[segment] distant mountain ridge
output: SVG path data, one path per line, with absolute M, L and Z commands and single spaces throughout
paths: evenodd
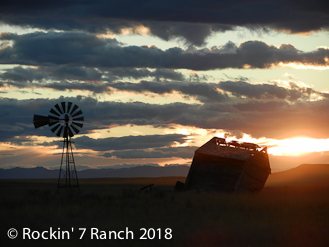
M 294 168 L 284 171 L 271 174 L 266 182 L 265 187 L 280 186 L 314 186 L 323 185 L 329 186 L 329 164 L 304 164 Z M 126 168 L 115 168 L 93 169 L 78 171 L 78 178 L 114 178 L 163 177 L 186 177 L 190 167 L 186 165 L 174 166 L 164 166 L 166 167 L 143 165 L 145 166 L 137 166 Z M 0 169 L 0 179 L 58 179 L 59 170 L 49 170 L 43 167 L 27 168 L 21 168 L 17 167 L 10 169 Z
M 164 177 L 179 176 L 186 177 L 190 167 L 185 165 L 169 166 L 162 167 L 158 166 L 146 166 L 140 166 L 128 168 L 119 168 L 93 169 L 89 169 L 78 171 L 78 178 L 112 178 L 135 177 Z M 27 168 L 21 168 L 17 167 L 10 169 L 0 169 L 0 179 L 43 179 L 58 178 L 59 174 L 59 170 L 49 170 L 43 167 Z

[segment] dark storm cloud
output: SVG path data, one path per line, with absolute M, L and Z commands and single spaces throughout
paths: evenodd
M 245 0 L 233 1 L 214 1 L 210 0 L 198 1 L 175 0 L 161 1 L 146 1 L 142 0 L 132 1 L 123 1 L 119 0 L 109 1 L 99 0 L 85 1 L 59 0 L 55 2 L 51 1 L 35 0 L 31 1 L 16 0 L 14 1 L 2 1 L 0 12 L 0 21 L 12 25 L 28 26 L 45 29 L 56 29 L 69 31 L 76 30 L 84 30 L 90 32 L 103 32 L 110 30 L 115 33 L 120 33 L 122 28 L 130 28 L 140 24 L 150 28 L 151 34 L 166 40 L 173 38 L 180 37 L 196 45 L 201 45 L 214 32 L 219 31 L 223 32 L 232 29 L 236 26 L 243 26 L 253 29 L 258 28 L 263 29 L 264 27 L 291 32 L 303 32 L 316 31 L 328 28 L 329 18 L 327 14 L 329 10 L 327 2 L 323 0 L 307 1 L 286 0 L 272 1 Z
M 184 81 L 184 76 L 180 73 L 172 70 L 164 69 L 151 70 L 146 68 L 139 69 L 127 68 L 114 68 L 102 71 L 98 69 L 85 67 L 76 67 L 61 65 L 59 66 L 40 66 L 36 68 L 24 68 L 19 66 L 9 69 L 5 69 L 3 73 L 0 73 L 0 87 L 13 86 L 19 88 L 46 88 L 63 91 L 68 90 L 74 90 L 89 91 L 93 93 L 112 93 L 111 88 L 117 89 L 122 91 L 142 93 L 149 92 L 162 95 L 176 91 L 187 97 L 194 97 L 198 100 L 205 103 L 217 103 L 231 100 L 227 94 L 230 93 L 237 97 L 245 96 L 249 98 L 264 99 L 268 97 L 293 101 L 301 99 L 308 99 L 313 93 L 323 97 L 329 97 L 324 93 L 318 92 L 308 87 L 302 87 L 291 81 L 289 89 L 275 84 L 252 84 L 243 80 L 248 78 L 240 78 L 241 80 L 222 81 L 218 83 L 212 83 L 197 81 Z M 118 81 L 119 79 L 126 78 L 139 79 L 144 77 L 154 77 L 155 80 L 141 80 L 135 83 L 129 82 Z M 162 80 L 165 79 L 172 79 L 172 81 Z
M 99 102 L 91 98 L 83 98 L 79 103 L 84 109 L 85 114 L 88 114 L 90 124 L 98 128 L 102 126 L 121 125 L 133 124 L 134 125 L 151 125 L 159 127 L 167 127 L 168 124 L 175 123 L 180 119 L 188 125 L 188 121 L 194 118 L 200 118 L 197 115 L 198 109 L 201 105 L 192 105 L 181 103 L 174 103 L 161 105 L 155 104 L 150 104 L 139 102 L 130 102 L 126 103 L 118 102 Z
M 16 88 L 22 89 L 26 88 L 35 89 L 39 88 L 44 89 L 49 89 L 61 91 L 89 91 L 93 93 L 111 93 L 111 91 L 106 84 L 102 83 L 98 83 L 84 82 L 85 83 L 77 82 L 73 82 L 65 81 L 46 83 L 38 83 L 22 82 L 18 82 L 10 81 L 8 82 L 0 82 L 0 89 L 1 87 L 5 88 L 9 86 L 18 87 Z M 20 92 L 24 93 L 24 90 Z
M 147 158 L 167 158 L 176 157 L 181 158 L 192 159 L 193 157 L 194 152 L 197 148 L 198 147 L 193 147 L 189 146 L 189 147 L 162 148 L 158 148 L 150 150 L 143 150 L 139 149 L 131 150 L 122 150 L 105 153 L 101 156 L 109 158 L 114 157 L 122 159 L 126 159 Z
M 33 114 L 48 115 L 50 108 L 54 105 L 55 101 L 44 99 L 21 100 L 4 98 L 0 98 L 0 132 L 1 130 L 0 141 L 3 142 L 15 142 L 14 138 L 17 136 L 19 137 L 32 135 L 36 135 L 53 136 L 49 129 L 43 128 L 36 131 L 33 125 Z
M 11 40 L 15 43 L 12 48 L 5 48 L 0 51 L 1 58 L 0 63 L 14 63 L 30 65 L 48 65 L 55 64 L 59 65 L 66 64 L 75 64 L 78 60 L 91 62 L 101 53 L 108 49 L 111 50 L 111 47 L 118 47 L 119 43 L 114 39 L 105 40 L 99 39 L 93 35 L 77 32 L 62 33 L 52 32 L 45 33 L 41 32 L 36 32 L 23 35 L 19 35 L 10 33 L 1 33 L 0 40 Z M 89 64 L 88 67 L 94 67 Z M 82 63 L 77 65 L 82 66 Z
M 165 147 L 170 145 L 176 142 L 181 143 L 181 144 L 185 142 L 185 135 L 173 134 L 166 135 L 157 135 L 135 136 L 127 136 L 114 138 L 114 137 L 98 139 L 95 139 L 85 136 L 75 138 L 76 147 L 80 149 L 91 149 L 97 151 L 122 150 L 131 149 L 140 149 L 160 147 Z
M 242 96 L 246 96 L 249 98 L 255 98 L 259 99 L 272 97 L 280 99 L 285 99 L 294 101 L 298 99 L 305 98 L 309 98 L 312 93 L 318 93 L 310 88 L 306 87 L 302 87 L 292 82 L 290 84 L 290 88 L 286 88 L 273 84 L 251 84 L 247 82 L 241 81 L 223 81 L 218 84 L 218 88 L 222 89 L 235 95 L 239 97 Z
M 57 66 L 53 68 L 41 67 L 39 67 L 39 70 L 43 72 L 48 76 L 51 75 L 51 77 L 47 79 L 72 80 L 95 81 L 99 81 L 102 77 L 102 72 L 94 68 L 78 67 L 77 67 L 66 65 L 63 66 Z
M 111 87 L 121 90 L 125 91 L 138 92 L 150 92 L 162 95 L 166 93 L 171 93 L 175 91 L 179 92 L 189 97 L 195 97 L 202 102 L 220 102 L 229 100 L 226 94 L 221 93 L 216 90 L 217 88 L 215 83 L 190 82 L 181 82 L 159 81 L 155 82 L 149 81 L 145 81 L 143 80 L 138 83 L 122 82 L 118 82 L 110 84 Z
M 170 93 L 174 91 L 179 92 L 189 97 L 194 97 L 202 102 L 207 103 L 230 102 L 233 98 L 228 96 L 228 92 L 239 98 L 242 96 L 249 98 L 261 99 L 270 98 L 274 98 L 292 101 L 295 101 L 301 99 L 309 99 L 312 93 L 324 97 L 328 97 L 328 95 L 316 91 L 311 88 L 300 86 L 293 82 L 290 82 L 290 88 L 286 88 L 275 84 L 254 84 L 244 81 L 222 81 L 218 83 L 192 82 L 177 82 L 159 81 L 155 82 L 149 81 L 140 81 L 139 83 L 121 82 L 111 83 L 110 86 L 123 91 L 138 92 L 150 92 L 162 95 L 166 93 Z
M 0 78 L 3 80 L 10 80 L 18 82 L 30 82 L 36 80 L 42 80 L 44 79 L 46 75 L 42 72 L 36 69 L 28 68 L 26 69 L 19 66 L 11 69 L 4 69 L 5 72 L 4 72 L 0 74 Z
M 181 68 L 197 70 L 205 70 L 231 68 L 242 68 L 246 67 L 257 68 L 266 68 L 283 63 L 299 63 L 307 65 L 320 66 L 328 66 L 329 49 L 321 48 L 311 52 L 301 52 L 291 45 L 282 45 L 278 48 L 259 41 L 251 41 L 245 42 L 237 46 L 230 41 L 222 47 L 214 47 L 210 49 L 198 49 L 191 47 L 186 50 L 179 48 L 171 48 L 164 51 L 156 47 L 136 46 L 123 46 L 114 39 L 100 39 L 93 35 L 76 32 L 62 33 L 50 32 L 46 33 L 40 32 L 36 32 L 31 34 L 19 35 L 8 33 L 1 33 L 0 40 L 11 40 L 13 45 L 0 50 L 0 63 L 7 64 L 40 65 L 64 65 L 69 64 L 74 67 L 105 68 L 131 67 L 144 68 L 158 68 L 177 69 Z
M 61 91 L 72 90 L 89 91 L 93 93 L 113 93 L 115 89 L 125 92 L 131 92 L 142 93 L 149 92 L 160 95 L 169 94 L 175 92 L 181 93 L 185 97 L 193 97 L 201 102 L 210 104 L 222 102 L 229 102 L 242 96 L 254 99 L 279 99 L 292 101 L 310 99 L 311 95 L 317 95 L 323 97 L 328 98 L 328 94 L 316 91 L 311 88 L 298 85 L 294 81 L 289 82 L 290 88 L 280 86 L 274 83 L 270 84 L 252 84 L 246 81 L 235 80 L 233 81 L 221 81 L 217 83 L 194 81 L 165 81 L 157 79 L 153 81 L 140 80 L 139 82 L 128 82 L 118 81 L 114 82 L 108 81 L 109 76 L 101 76 L 97 75 L 95 79 L 102 77 L 103 81 L 70 81 L 66 80 L 56 81 L 50 79 L 62 78 L 60 73 L 58 76 L 58 71 L 64 70 L 61 65 L 59 69 L 55 66 L 56 69 L 52 70 L 48 67 L 35 69 L 30 68 L 24 69 L 20 67 L 16 67 L 12 69 L 7 69 L 5 73 L 0 74 L 0 87 L 13 86 L 19 88 L 47 88 Z M 124 77 L 124 75 L 137 78 L 141 76 L 160 74 L 164 75 L 167 74 L 175 76 L 176 72 L 160 69 L 153 71 L 146 69 L 135 70 L 129 69 L 111 69 L 112 75 L 116 74 Z M 78 75 L 74 74 L 67 77 L 81 79 Z M 73 71 L 81 71 L 85 73 L 83 67 L 80 70 L 73 68 Z M 108 75 L 108 70 L 104 74 Z M 65 70 L 70 70 L 66 67 Z
M 89 91 L 93 93 L 111 93 L 111 90 L 108 88 L 109 86 L 103 83 L 99 83 L 83 82 L 85 83 L 78 82 L 74 82 L 64 81 L 48 83 L 38 83 L 22 82 L 18 82 L 10 81 L 8 82 L 0 82 L 0 87 L 7 88 L 5 87 L 11 86 L 16 87 L 20 89 L 26 88 L 35 89 L 39 88 L 44 89 L 49 89 L 61 91 Z M 22 93 L 25 91 L 19 91 Z
M 123 78 L 130 78 L 137 79 L 147 77 L 153 77 L 157 81 L 161 79 L 173 79 L 180 81 L 184 79 L 183 74 L 172 70 L 164 69 L 160 69 L 150 70 L 146 68 L 139 69 L 129 68 L 115 68 L 102 71 L 98 69 L 82 67 L 75 67 L 67 65 L 62 65 L 58 66 L 40 66 L 36 68 L 24 68 L 19 66 L 9 69 L 4 69 L 4 73 L 0 73 L 0 87 L 13 86 L 19 88 L 46 88 L 63 91 L 68 90 L 74 90 L 89 91 L 95 93 L 110 93 L 109 85 L 111 84 L 106 83 Z
M 3 80 L 23 81 L 27 81 L 31 82 L 33 81 L 52 80 L 75 80 L 92 81 L 96 81 L 101 80 L 102 74 L 99 70 L 93 68 L 77 67 L 70 66 L 66 65 L 58 66 L 46 67 L 42 66 L 35 68 L 24 68 L 20 66 L 8 69 L 4 69 L 4 72 L 0 74 L 0 78 Z
M 95 93 L 110 93 L 110 90 L 108 89 L 108 85 L 107 85 L 103 83 L 93 83 L 83 82 L 85 83 L 75 82 L 62 81 L 58 83 L 49 83 L 42 85 L 39 86 L 42 88 L 47 88 L 62 91 L 70 90 L 69 91 L 73 90 L 88 91 Z
M 15 67 L 10 69 L 4 69 L 4 73 L 0 73 L 0 81 L 2 81 L 2 86 L 13 86 L 19 88 L 48 88 L 62 91 L 65 90 L 87 90 L 96 93 L 104 92 L 108 91 L 107 86 L 102 83 L 96 83 L 102 78 L 102 73 L 95 69 L 91 68 L 78 67 L 66 66 L 65 65 L 61 66 L 45 67 L 41 66 L 36 68 L 24 68 L 20 66 Z M 81 83 L 82 80 L 85 83 Z
M 174 71 L 175 70 L 169 69 L 158 69 L 152 70 L 145 68 L 138 69 L 132 68 L 113 68 L 107 70 L 104 76 L 106 80 L 112 81 L 127 77 L 128 78 L 138 79 L 148 77 L 153 77 L 157 79 L 157 80 L 164 79 L 168 79 L 173 80 L 180 81 L 184 80 L 184 77 L 182 73 Z
M 217 26 L 213 25 L 196 23 L 197 24 L 179 23 L 157 22 L 153 22 L 149 23 L 142 23 L 150 29 L 150 33 L 164 40 L 168 41 L 176 38 L 185 40 L 189 43 L 193 44 L 197 46 L 201 46 L 205 44 L 206 38 L 210 36 L 214 32 L 223 32 L 234 29 L 230 26 L 218 25 Z
M 4 73 L 0 73 L 0 79 L 9 81 L 24 82 L 28 82 L 50 80 L 68 80 L 91 81 L 98 81 L 102 80 L 111 81 L 123 78 L 129 78 L 138 79 L 148 77 L 153 77 L 157 79 L 169 79 L 178 81 L 182 81 L 184 78 L 183 74 L 169 69 L 158 69 L 152 70 L 145 68 L 138 69 L 134 68 L 115 68 L 104 70 L 94 68 L 70 66 L 71 65 L 61 65 L 57 66 L 40 66 L 36 68 L 23 68 L 22 66 L 18 66 L 8 69 L 3 69 Z

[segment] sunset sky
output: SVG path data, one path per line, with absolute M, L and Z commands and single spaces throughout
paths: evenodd
M 121 167 L 150 164 L 157 165 L 190 164 L 196 149 L 214 136 L 225 137 L 229 140 L 252 142 L 268 147 L 270 162 L 274 171 L 287 169 L 303 163 L 329 163 L 329 6 L 327 1 L 297 1 L 293 0 L 275 1 L 190 1 L 102 0 L 82 1 L 64 0 L 52 1 L 36 0 L 32 1 L 13 0 L 0 3 L 0 168 L 44 166 L 51 169 L 59 168 L 62 140 L 54 135 L 47 126 L 36 130 L 32 122 L 34 114 L 47 116 L 50 109 L 57 103 L 70 100 L 82 109 L 85 120 L 83 130 L 74 137 L 76 165 L 78 169 L 109 167 Z

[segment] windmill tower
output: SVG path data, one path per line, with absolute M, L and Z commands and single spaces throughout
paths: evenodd
M 63 137 L 63 146 L 60 169 L 58 181 L 58 185 L 57 189 L 62 188 L 70 188 L 75 187 L 79 188 L 78 178 L 73 154 L 71 137 L 80 132 L 80 130 L 83 126 L 84 117 L 81 115 L 83 114 L 79 107 L 71 102 L 61 102 L 61 104 L 56 104 L 50 111 L 48 116 L 34 115 L 33 121 L 35 128 L 39 128 L 46 125 L 53 128 L 50 129 L 54 133 L 59 137 Z

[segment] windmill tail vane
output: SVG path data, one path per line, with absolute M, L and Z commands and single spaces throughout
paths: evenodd
M 58 189 L 62 187 L 68 188 L 75 187 L 79 187 L 78 178 L 73 154 L 71 137 L 79 133 L 83 125 L 84 117 L 82 116 L 83 114 L 79 107 L 71 102 L 61 102 L 60 104 L 56 104 L 49 112 L 48 116 L 34 115 L 33 122 L 36 129 L 47 125 L 51 127 L 51 131 L 59 137 L 63 137 L 63 148 L 60 169 L 58 183 Z

